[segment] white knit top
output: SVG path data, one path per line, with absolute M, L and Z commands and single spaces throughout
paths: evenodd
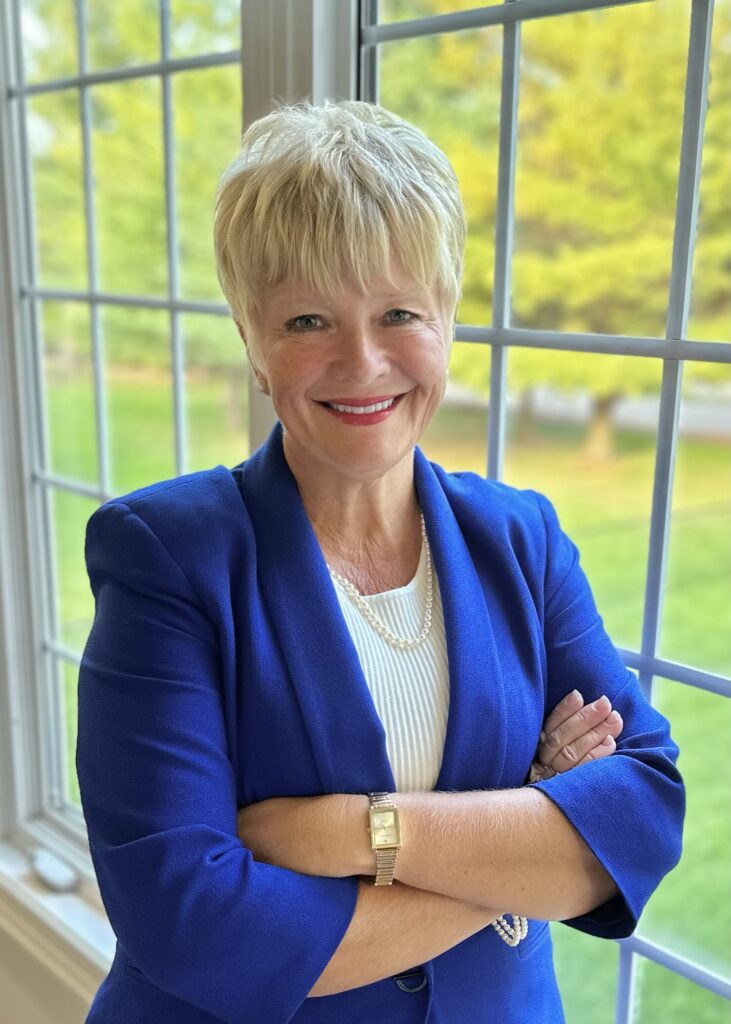
M 434 789 L 441 766 L 449 707 L 449 677 L 444 620 L 436 573 L 433 568 L 433 602 L 430 634 L 414 648 L 398 648 L 384 640 L 376 631 L 340 584 L 334 581 L 343 614 L 355 646 L 375 707 L 384 727 L 388 755 L 397 790 L 410 791 L 430 791 Z M 426 601 L 426 550 L 423 545 L 416 575 L 405 585 L 382 593 L 364 596 L 375 612 L 398 637 L 416 637 L 421 632 Z
M 447 725 L 450 693 L 447 648 L 442 606 L 436 571 L 432 564 L 433 594 L 431 629 L 423 643 L 411 648 L 399 648 L 385 641 L 375 630 L 342 586 L 333 578 L 341 609 L 356 649 L 374 704 L 385 731 L 387 751 L 397 791 L 434 791 L 441 765 Z M 426 601 L 426 549 L 423 544 L 417 573 L 407 585 L 377 594 L 363 596 L 390 630 L 400 637 L 416 637 L 421 632 Z M 503 915 L 492 926 L 509 946 L 517 945 L 527 934 L 527 920 L 512 915 L 514 924 L 510 926 Z

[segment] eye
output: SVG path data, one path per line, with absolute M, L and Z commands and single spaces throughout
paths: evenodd
M 303 327 L 298 325 L 300 321 L 312 321 L 318 319 L 317 314 L 304 314 L 291 319 L 284 325 L 290 330 L 297 332 L 297 331 L 304 332 L 309 330 L 309 324 Z
M 418 319 L 417 315 L 410 312 L 406 310 L 397 308 L 389 311 L 391 313 L 400 313 L 405 314 L 408 319 L 400 319 L 391 322 L 395 323 L 409 323 L 411 320 Z

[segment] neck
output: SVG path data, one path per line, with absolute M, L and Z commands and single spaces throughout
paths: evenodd
M 414 482 L 413 449 L 382 475 L 360 479 L 317 468 L 316 472 L 287 446 L 285 433 L 284 454 L 297 483 L 304 507 L 319 541 L 330 550 L 352 553 L 366 549 L 401 550 L 407 538 L 413 538 L 414 530 L 419 530 L 419 506 Z

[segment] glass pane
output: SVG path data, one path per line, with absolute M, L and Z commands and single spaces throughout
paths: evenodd
M 90 330 L 89 308 L 79 303 L 46 301 L 40 304 L 44 379 L 49 448 L 48 453 L 50 471 L 88 483 L 97 483 L 97 439 L 94 401 L 95 397 Z
M 83 184 L 82 150 L 78 95 L 75 89 L 29 97 L 27 122 L 33 191 L 35 241 L 38 281 L 41 286 L 80 290 L 88 287 Z
M 682 1024 L 730 1024 L 731 1014 L 728 1001 L 717 995 L 658 964 L 640 957 L 637 964 L 636 1010 L 632 1019 L 638 1024 L 655 1024 L 659 1021 Z
M 119 495 L 151 483 L 175 476 L 173 389 L 168 315 L 164 312 L 130 308 L 108 307 L 103 310 L 102 320 L 105 354 L 105 376 L 109 430 L 111 489 L 113 493 Z
M 190 314 L 181 317 L 186 369 L 185 406 L 187 442 L 186 465 L 189 472 L 222 464 L 228 466 L 236 465 L 249 455 L 248 421 L 248 365 L 242 341 L 231 318 Z
M 173 57 L 178 57 L 233 50 L 240 48 L 240 0 L 216 0 L 215 4 L 207 0 L 171 0 L 171 53 Z
M 85 569 L 84 550 L 86 523 L 98 505 L 98 501 L 53 487 L 49 497 L 53 525 L 56 567 L 58 623 L 58 635 L 56 639 L 64 646 L 80 654 L 85 644 L 94 617 L 94 602 Z
M 403 20 L 427 17 L 434 15 L 445 14 L 463 10 L 474 9 L 480 5 L 474 0 L 381 0 L 379 8 L 379 22 L 383 23 L 391 21 Z
M 469 226 L 465 255 L 465 271 L 462 297 L 457 313 L 460 323 L 487 324 L 491 318 L 494 236 L 502 33 L 500 28 L 424 37 L 382 45 L 380 51 L 379 102 L 423 131 L 449 158 L 458 178 Z
M 686 333 L 689 339 L 731 341 L 731 191 L 728 186 L 731 176 L 731 0 L 715 0 L 711 49 L 707 112 L 704 132 L 700 202 L 693 272 L 693 285 L 690 314 Z
M 518 120 L 513 277 L 513 326 L 555 330 L 664 336 L 672 248 L 691 6 L 684 0 L 668 0 L 661 4 L 638 4 L 528 21 L 522 25 L 521 75 Z
M 685 363 L 667 561 L 659 644 L 660 656 L 731 677 L 731 367 L 718 364 L 699 364 Z
M 63 737 L 65 758 L 64 763 L 63 791 L 66 802 L 81 806 L 79 787 L 75 763 L 75 756 L 77 737 L 77 727 L 78 711 L 77 702 L 78 680 L 78 665 L 64 660 L 60 666 L 63 683 L 63 708 L 65 729 Z
M 450 363 L 450 374 L 444 399 L 418 445 L 428 459 L 440 465 L 449 472 L 468 470 L 485 476 L 487 471 L 488 405 L 491 348 L 486 345 L 454 341 L 452 348 Z
M 90 90 L 96 222 L 100 289 L 107 292 L 147 295 L 166 295 L 168 288 L 160 81 L 156 78 L 144 78 L 115 84 L 96 86 Z
M 556 507 L 562 526 L 579 548 L 582 562 L 607 630 L 616 646 L 640 649 L 661 375 L 660 362 L 651 359 L 522 348 L 510 349 L 507 374 L 508 393 L 504 477 L 513 486 L 533 488 L 547 495 Z
M 731 700 L 681 683 L 655 679 L 653 686 L 652 702 L 671 724 L 671 733 L 680 750 L 678 766 L 686 786 L 687 804 L 683 841 L 683 853 L 679 864 L 665 877 L 645 908 L 637 931 L 642 935 L 731 979 L 731 876 L 728 867 L 731 860 Z
M 238 64 L 177 74 L 172 78 L 175 119 L 175 153 L 177 220 L 179 245 L 180 293 L 190 299 L 219 302 L 224 301 L 216 273 L 213 245 L 213 217 L 216 187 L 223 171 L 240 147 L 242 108 L 241 74 Z
M 159 12 L 159 0 L 126 0 L 122 3 L 109 3 L 105 0 L 85 0 L 87 33 L 88 65 L 90 70 L 105 70 L 126 66 L 156 62 L 160 59 Z
M 566 1024 L 614 1024 L 615 993 L 619 959 L 619 948 L 616 943 L 598 939 L 557 922 L 551 922 L 549 926 L 554 949 L 554 965 L 565 1014 Z
M 78 73 L 78 50 L 74 0 L 24 0 L 20 6 L 23 55 L 26 81 L 31 82 L 70 77 Z

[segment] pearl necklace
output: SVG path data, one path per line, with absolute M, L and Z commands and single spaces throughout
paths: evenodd
M 381 637 L 391 644 L 402 649 L 418 646 L 430 634 L 433 599 L 433 575 L 430 548 L 425 525 L 423 513 L 420 514 L 421 525 L 422 545 L 426 550 L 427 594 L 423 628 L 418 636 L 414 638 L 406 638 L 397 636 L 390 629 L 378 616 L 364 597 L 350 580 L 336 572 L 327 564 L 331 575 L 349 595 L 367 620 Z

